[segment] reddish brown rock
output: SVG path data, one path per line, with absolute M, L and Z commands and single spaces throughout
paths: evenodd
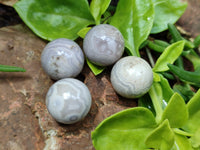
M 188 6 L 185 12 L 179 20 L 177 24 L 179 25 L 185 30 L 189 33 L 190 33 L 192 37 L 195 37 L 199 35 L 200 33 L 200 14 L 199 16 L 200 12 L 200 0 L 185 0 L 183 1 L 187 1 L 188 5 Z
M 109 79 L 111 67 L 106 69 L 102 74 L 95 77 L 86 64 L 84 69 L 78 79 L 82 80 L 88 87 L 92 95 L 93 102 L 92 103 L 92 107 L 89 113 L 83 121 L 72 125 L 65 125 L 57 123 L 49 114 L 45 105 L 45 97 L 49 87 L 54 83 L 43 71 L 40 64 L 40 58 L 41 52 L 47 42 L 37 37 L 24 25 L 17 25 L 19 26 L 8 27 L 0 29 L 0 64 L 19 66 L 24 68 L 28 71 L 24 73 L 0 73 L 0 149 L 17 150 L 78 150 L 94 150 L 91 139 L 91 132 L 102 120 L 111 115 L 124 109 L 137 106 L 136 101 L 123 98 L 117 95 L 113 89 Z M 180 21 L 177 23 L 182 23 L 181 25 L 190 32 L 200 34 L 198 15 L 196 17 L 195 24 L 190 23 L 191 26 L 187 25 L 191 19 L 191 14 L 189 15 L 184 14 Z M 188 8 L 189 12 L 194 10 Z M 190 1 L 195 4 L 195 0 Z M 189 7 L 194 7 L 190 3 Z M 196 7 L 200 8 L 197 3 Z
M 90 70 L 86 64 L 81 74 L 77 78 L 83 81 L 88 87 L 92 95 L 93 100 L 91 110 L 84 120 L 72 125 L 65 125 L 57 123 L 49 114 L 46 108 L 45 101 L 45 97 L 49 87 L 54 83 L 43 71 L 40 64 L 40 58 L 41 52 L 44 47 L 46 42 L 35 36 L 26 26 L 20 25 L 17 26 L 9 27 L 0 29 L 0 64 L 17 66 L 25 68 L 27 71 L 24 73 L 0 73 L 0 134 L 5 135 L 0 137 L 0 146 L 4 149 L 11 149 L 15 147 L 17 149 L 24 150 L 28 149 L 31 150 L 42 149 L 47 150 L 51 149 L 56 150 L 93 150 L 91 135 L 91 131 L 105 118 L 115 113 L 127 108 L 136 106 L 136 102 L 133 100 L 126 100 L 118 97 L 113 89 L 109 80 L 110 68 L 97 77 Z
M 40 55 L 41 47 L 43 47 L 45 43 L 36 37 L 25 27 L 20 25 L 15 27 L 5 28 L 0 29 L 0 64 L 9 65 L 21 66 L 27 69 L 27 73 L 0 73 L 0 127 L 0 134 L 3 136 L 0 136 L 0 145 L 1 149 L 34 149 L 39 150 L 43 148 L 45 144 L 44 141 L 45 139 L 38 124 L 38 119 L 34 116 L 31 108 L 38 99 L 37 96 L 41 97 L 45 95 L 44 93 L 47 89 L 42 89 L 38 83 L 49 78 L 43 75 L 44 79 L 39 77 L 43 74 L 41 69 L 39 69 L 40 64 L 38 61 Z

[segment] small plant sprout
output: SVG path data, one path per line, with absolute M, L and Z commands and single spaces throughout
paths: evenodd
M 92 100 L 91 95 L 86 85 L 80 81 L 76 79 L 70 78 L 65 78 L 67 79 L 62 79 L 56 82 L 52 85 L 48 91 L 46 98 L 46 105 L 49 112 L 56 121 L 65 124 L 72 124 L 77 122 L 83 119 L 88 113 L 90 109 Z
M 84 63 L 84 56 L 82 51 L 78 44 L 71 40 L 63 38 L 61 38 L 50 42 L 50 43 L 47 44 L 42 53 L 41 58 L 41 63 L 44 70 L 52 79 L 57 80 L 64 78 L 72 77 L 76 77 L 82 70 Z
M 113 67 L 111 73 L 111 82 L 116 92 L 120 95 L 127 98 L 137 98 L 141 96 L 147 92 L 150 88 L 152 84 L 153 80 L 153 74 L 152 70 L 150 66 L 144 59 L 134 56 L 128 56 L 119 60 Z
M 124 51 L 124 40 L 122 35 L 118 29 L 113 26 L 106 24 L 102 24 L 94 27 L 87 33 L 84 39 L 83 45 L 83 49 L 87 58 L 92 62 L 97 65 L 102 66 L 107 66 L 112 64 L 116 62 L 122 55 Z

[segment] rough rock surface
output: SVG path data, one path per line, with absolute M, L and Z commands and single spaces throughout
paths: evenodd
M 71 150 L 69 149 L 76 150 L 92 150 L 93 148 L 90 135 L 92 130 L 105 118 L 119 111 L 127 108 L 136 106 L 136 101 L 130 100 L 123 100 L 117 96 L 112 87 L 109 80 L 109 69 L 99 76 L 95 77 L 88 67 L 85 64 L 85 67 L 78 79 L 83 80 L 90 90 L 93 101 L 91 110 L 85 119 L 78 123 L 71 125 L 66 125 L 58 124 L 49 114 L 45 105 L 45 96 L 49 87 L 53 84 L 53 81 L 46 75 L 41 67 L 40 60 L 41 52 L 47 42 L 44 41 L 35 36 L 25 25 L 18 25 L 0 29 L 0 64 L 11 65 L 22 67 L 28 70 L 24 73 L 0 73 L 0 134 L 5 136 L 0 136 L 0 149 L 38 150 L 42 149 L 47 150 Z
M 178 25 L 179 25 L 185 30 L 190 33 L 192 37 L 195 37 L 199 35 L 200 33 L 200 14 L 199 16 L 200 12 L 200 0 L 187 0 L 187 2 L 188 2 L 188 6 L 185 12 L 180 19 L 179 18 Z M 186 1 L 186 0 L 183 0 L 185 1 Z
M 49 114 L 45 105 L 45 97 L 49 87 L 54 83 L 44 72 L 41 67 L 40 60 L 41 52 L 47 42 L 42 40 L 34 35 L 25 25 L 19 24 L 21 25 L 0 28 L 0 64 L 19 66 L 24 68 L 28 71 L 24 73 L 4 73 L 0 72 L 0 150 L 94 150 L 91 139 L 91 131 L 104 119 L 109 116 L 126 108 L 133 107 L 137 105 L 136 101 L 124 99 L 116 94 L 111 86 L 109 76 L 111 68 L 107 68 L 101 75 L 95 77 L 86 64 L 81 74 L 77 78 L 84 82 L 88 87 L 92 95 L 92 107 L 86 118 L 82 121 L 73 125 L 68 125 L 58 124 Z M 193 37 L 200 33 L 199 24 L 199 13 L 193 13 L 193 11 L 200 11 L 199 7 L 200 1 L 192 0 L 188 0 L 189 6 L 186 12 L 178 23 L 180 25 L 189 32 L 191 32 Z M 12 5 L 18 0 L 0 0 L 1 3 Z M 2 11 L 0 10 L 0 15 L 6 15 Z

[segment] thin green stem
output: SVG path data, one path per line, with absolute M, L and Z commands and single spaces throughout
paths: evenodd
M 168 79 L 173 80 L 175 80 L 175 77 L 171 74 L 168 72 L 162 72 L 161 74 Z
M 0 65 L 0 72 L 25 72 L 26 70 L 22 68 L 13 66 L 4 65 Z
M 160 40 L 154 40 L 154 43 L 160 46 L 164 47 L 168 47 L 170 44 L 168 42 Z
M 148 40 L 148 44 L 147 44 L 149 48 L 157 52 L 162 53 L 165 49 L 167 47 L 164 47 L 154 43 L 155 42 L 149 41 Z
M 184 39 L 176 28 L 173 24 L 168 24 L 168 29 L 172 36 L 172 37 L 175 42 L 182 40 L 184 40 Z
M 146 52 L 149 59 L 149 61 L 152 67 L 153 68 L 155 64 L 154 60 L 150 51 L 147 47 L 146 49 Z
M 156 114 L 156 119 L 157 123 L 160 123 L 163 111 L 161 102 L 162 100 L 162 90 L 160 84 L 155 82 L 154 84 L 153 82 L 153 84 L 150 90 L 149 89 L 149 94 L 151 98 Z
M 141 49 L 145 47 L 146 45 L 147 47 L 148 41 L 149 40 L 145 40 L 140 46 L 139 49 Z
M 171 24 L 168 24 L 168 29 L 171 34 L 174 41 L 175 42 L 183 40 L 185 41 L 185 47 L 188 48 L 194 48 L 195 47 L 193 43 L 192 42 L 187 40 L 181 36 L 180 32 L 176 29 L 175 25 Z

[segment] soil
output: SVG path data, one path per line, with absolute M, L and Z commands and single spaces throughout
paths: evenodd
M 111 115 L 124 109 L 137 106 L 137 100 L 130 100 L 123 98 L 116 94 L 111 85 L 109 76 L 111 68 L 107 68 L 101 75 L 96 76 L 95 77 L 86 64 L 82 72 L 77 78 L 84 82 L 88 87 L 91 93 L 93 101 L 91 110 L 85 119 L 82 121 L 73 125 L 65 125 L 57 123 L 49 114 L 45 105 L 45 97 L 49 87 L 55 82 L 46 75 L 41 67 L 40 60 L 41 52 L 46 44 L 47 42 L 37 37 L 22 21 L 12 7 L 4 5 L 7 1 L 0 1 L 0 64 L 17 66 L 25 68 L 27 71 L 24 73 L 6 73 L 0 72 L 0 150 L 83 150 L 94 150 L 91 139 L 91 132 L 102 120 Z M 194 0 L 190 0 L 188 9 L 177 24 L 187 31 L 191 37 L 195 37 L 198 34 L 200 34 L 199 18 L 200 10 L 200 1 Z M 197 11 L 198 13 L 192 14 Z

